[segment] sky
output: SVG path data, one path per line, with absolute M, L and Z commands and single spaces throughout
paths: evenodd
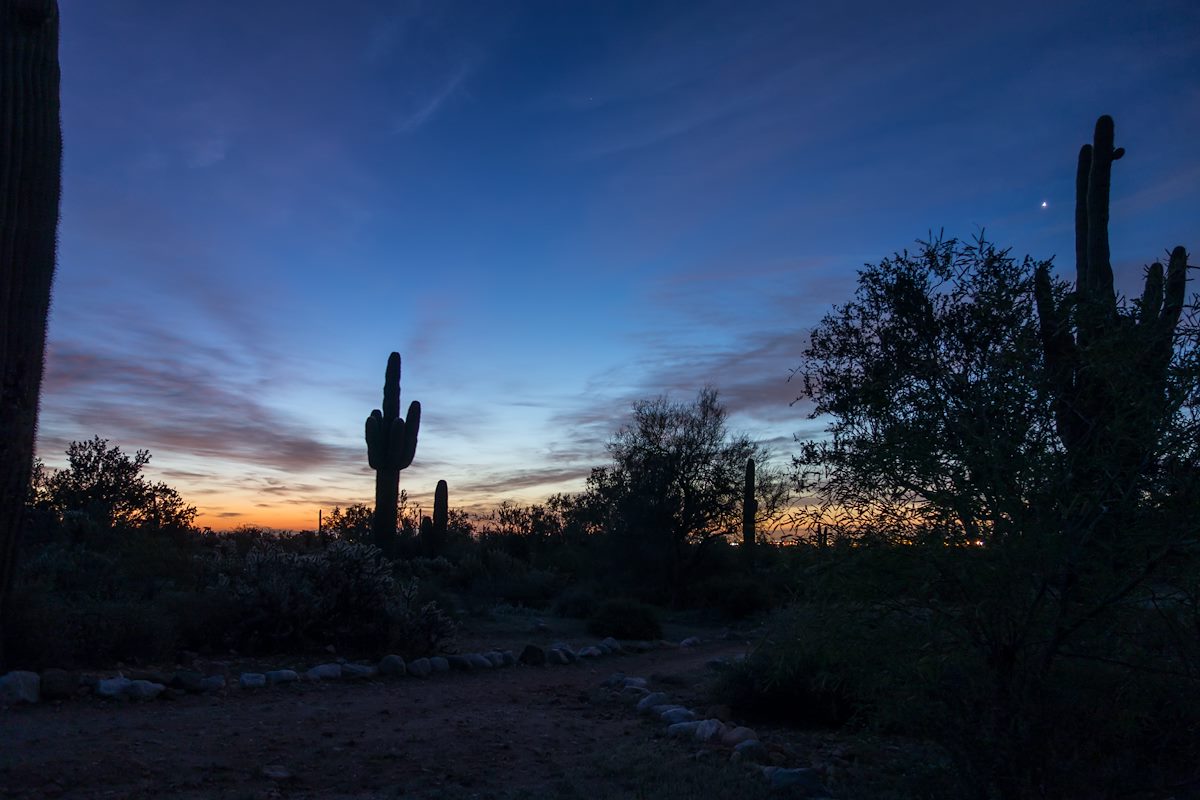
M 381 403 L 384 366 L 391 350 L 403 354 L 402 403 L 422 402 L 420 446 L 400 485 L 428 508 L 436 481 L 447 479 L 452 506 L 482 510 L 504 499 L 527 503 L 579 488 L 636 400 L 662 395 L 689 402 L 705 384 L 717 387 L 735 428 L 769 444 L 785 463 L 801 439 L 821 433 L 788 379 L 821 315 L 852 296 L 858 269 L 941 231 L 964 240 L 981 234 L 1020 255 L 1054 259 L 1060 275 L 1073 279 L 1073 186 L 1076 155 L 1100 114 L 1112 114 L 1126 157 L 1114 167 L 1111 237 L 1118 287 L 1136 296 L 1142 268 L 1176 244 L 1200 250 L 1200 5 L 1193 0 L 1002 2 L 655 2 L 501 2 L 326 0 L 62 0 L 63 207 L 37 450 L 49 466 L 61 466 L 67 443 L 99 435 L 126 451 L 150 450 L 149 477 L 172 484 L 214 530 L 247 524 L 314 529 L 318 510 L 374 500 L 362 422 Z

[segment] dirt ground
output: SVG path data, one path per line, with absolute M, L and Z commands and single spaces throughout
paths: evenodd
M 551 789 L 567 780 L 581 797 L 597 797 L 586 784 L 591 778 L 572 769 L 581 759 L 652 736 L 652 729 L 626 705 L 597 701 L 598 687 L 614 671 L 640 676 L 697 674 L 708 660 L 745 651 L 745 643 L 715 640 L 693 649 L 663 649 L 637 655 L 615 655 L 570 666 L 526 667 L 363 682 L 302 683 L 253 691 L 236 690 L 143 703 L 120 704 L 91 698 L 0 711 L 0 795 L 9 797 L 106 798 L 319 798 L 480 797 L 555 794 Z

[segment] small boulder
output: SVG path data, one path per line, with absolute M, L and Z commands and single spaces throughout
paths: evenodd
M 615 672 L 608 677 L 601 685 L 606 688 L 617 689 L 625 687 L 626 674 L 622 672 Z
M 155 699 L 166 689 L 165 685 L 160 683 L 156 683 L 152 681 L 139 679 L 130 681 L 124 692 L 126 696 L 133 700 L 146 701 Z
M 432 672 L 444 673 L 449 671 L 450 667 L 446 658 L 439 656 L 433 656 L 428 659 Z
M 313 681 L 330 680 L 335 680 L 342 677 L 342 665 L 337 663 L 325 663 L 310 668 L 305 674 L 306 679 Z
M 501 653 L 502 661 L 502 666 L 507 667 L 514 666 L 517 662 L 517 658 L 511 650 L 506 650 Z
M 756 739 L 748 739 L 738 743 L 734 748 L 731 757 L 731 761 L 749 763 L 762 763 L 767 761 L 769 757 L 768 752 L 761 742 Z
M 490 662 L 492 667 L 496 668 L 504 666 L 504 660 L 502 654 L 497 651 L 491 651 L 482 655 Z
M 548 664 L 568 665 L 572 662 L 564 651 L 556 649 L 551 649 L 546 651 L 546 660 Z
M 126 677 L 132 680 L 142 680 L 154 683 L 168 684 L 171 679 L 171 675 L 167 674 L 160 670 L 146 669 L 125 669 L 122 674 Z
M 473 669 L 489 669 L 493 668 L 493 663 L 486 656 L 476 653 L 470 653 L 465 656 Z
M 471 671 L 472 667 L 470 660 L 464 655 L 456 655 L 445 656 L 451 670 Z
M 542 648 L 532 644 L 527 644 L 522 651 L 518 659 L 519 663 L 530 666 L 540 666 L 545 665 L 547 660 L 545 651 Z
M 593 646 L 589 646 L 582 648 L 578 653 L 579 658 L 593 658 L 603 656 L 605 653 L 599 647 Z
M 216 691 L 226 687 L 226 680 L 224 676 L 219 674 L 205 677 L 201 683 L 202 688 L 201 691 Z
M 577 663 L 579 656 L 569 647 L 562 643 L 557 643 L 551 646 L 550 651 L 561 653 L 565 658 L 567 663 Z
M 721 742 L 726 746 L 735 747 L 742 742 L 750 740 L 758 740 L 757 734 L 754 730 L 747 727 L 738 726 L 726 731 L 721 738 Z
M 7 673 L 0 679 L 0 704 L 37 703 L 39 699 L 41 679 L 37 673 L 29 671 L 18 670 Z
M 601 641 L 600 645 L 607 648 L 611 653 L 622 654 L 624 651 L 620 643 L 614 637 L 607 637 Z
M 243 689 L 251 689 L 262 688 L 267 685 L 267 676 L 262 673 L 245 672 L 240 675 L 239 680 L 239 687 Z
M 390 654 L 383 657 L 378 664 L 377 669 L 379 674 L 385 676 L 402 676 L 406 674 L 406 665 L 404 660 L 400 655 Z
M 678 723 L 691 721 L 695 719 L 696 715 L 688 709 L 681 707 L 676 707 L 660 713 L 660 718 L 669 725 Z
M 407 667 L 408 673 L 417 677 L 422 678 L 428 677 L 432 670 L 429 658 L 418 658 L 408 663 Z
M 61 669 L 52 668 L 41 671 L 40 680 L 40 694 L 43 699 L 50 700 L 68 699 L 74 696 L 79 688 L 79 677 L 76 673 Z
M 633 687 L 646 689 L 648 685 L 648 680 L 643 677 L 626 677 L 623 684 L 625 688 Z
M 637 711 L 642 712 L 648 712 L 655 706 L 668 703 L 669 698 L 664 692 L 654 692 L 643 697 L 637 702 L 636 707 Z
M 375 666 L 351 663 L 346 663 L 341 665 L 342 677 L 349 679 L 367 679 L 375 676 L 376 672 Z
M 698 741 L 706 743 L 719 740 L 724 732 L 726 726 L 720 720 L 714 719 L 705 719 L 697 728 L 695 734 Z
M 687 721 L 670 725 L 667 730 L 668 736 L 675 738 L 694 738 L 698 726 L 702 724 L 701 721 Z
M 261 771 L 264 776 L 275 781 L 285 781 L 291 779 L 293 776 L 292 772 L 284 765 L 269 765 L 262 767 Z
M 292 683 L 299 681 L 299 676 L 296 671 L 289 669 L 279 669 L 266 672 L 265 677 L 268 684 L 273 685 Z
M 96 692 L 99 696 L 112 699 L 123 699 L 127 698 L 126 690 L 132 682 L 121 674 L 114 678 L 99 680 L 96 685 Z
M 697 637 L 693 636 L 684 639 L 679 643 L 679 647 L 684 648 L 688 648 L 695 647 L 701 644 L 701 640 Z

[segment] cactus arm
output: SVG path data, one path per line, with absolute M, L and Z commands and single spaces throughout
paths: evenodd
M 421 417 L 421 406 L 418 401 L 414 401 L 410 404 L 404 425 L 402 442 L 398 451 L 399 458 L 397 464 L 397 469 L 404 469 L 411 465 L 415 456 Z
M 1160 320 L 1169 330 L 1173 332 L 1179 320 L 1184 303 L 1187 277 L 1186 276 L 1188 255 L 1183 246 L 1176 246 L 1171 253 L 1167 270 L 1164 298 Z
M 1090 288 L 1090 273 L 1088 269 L 1088 236 L 1089 226 L 1088 203 L 1088 190 L 1092 156 L 1092 145 L 1086 144 L 1081 147 L 1078 157 L 1076 177 L 1075 218 L 1076 289 L 1081 294 L 1086 294 Z
M 1105 115 L 1098 119 L 1095 128 L 1087 193 L 1087 267 L 1090 277 L 1088 289 L 1089 301 L 1101 304 L 1106 311 L 1110 309 L 1115 312 L 1115 299 L 1108 233 L 1112 162 L 1120 158 L 1123 152 L 1114 150 L 1114 124 L 1111 116 Z
M 1141 298 L 1139 312 L 1139 324 L 1144 326 L 1154 324 L 1159 320 L 1163 303 L 1163 267 L 1161 263 L 1156 262 L 1147 267 L 1143 293 Z
M 381 447 L 382 427 L 382 413 L 377 409 L 372 412 L 365 421 L 365 438 L 368 448 L 368 461 L 371 469 L 379 469 L 383 462 L 384 454 Z
M 395 419 L 399 416 L 400 400 L 401 358 L 397 351 L 390 354 L 386 368 L 382 414 L 385 419 Z

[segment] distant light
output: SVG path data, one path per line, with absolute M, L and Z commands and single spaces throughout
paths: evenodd
M 1047 201 L 1042 201 L 1041 206 L 1042 208 L 1046 208 L 1049 206 L 1048 205 Z

